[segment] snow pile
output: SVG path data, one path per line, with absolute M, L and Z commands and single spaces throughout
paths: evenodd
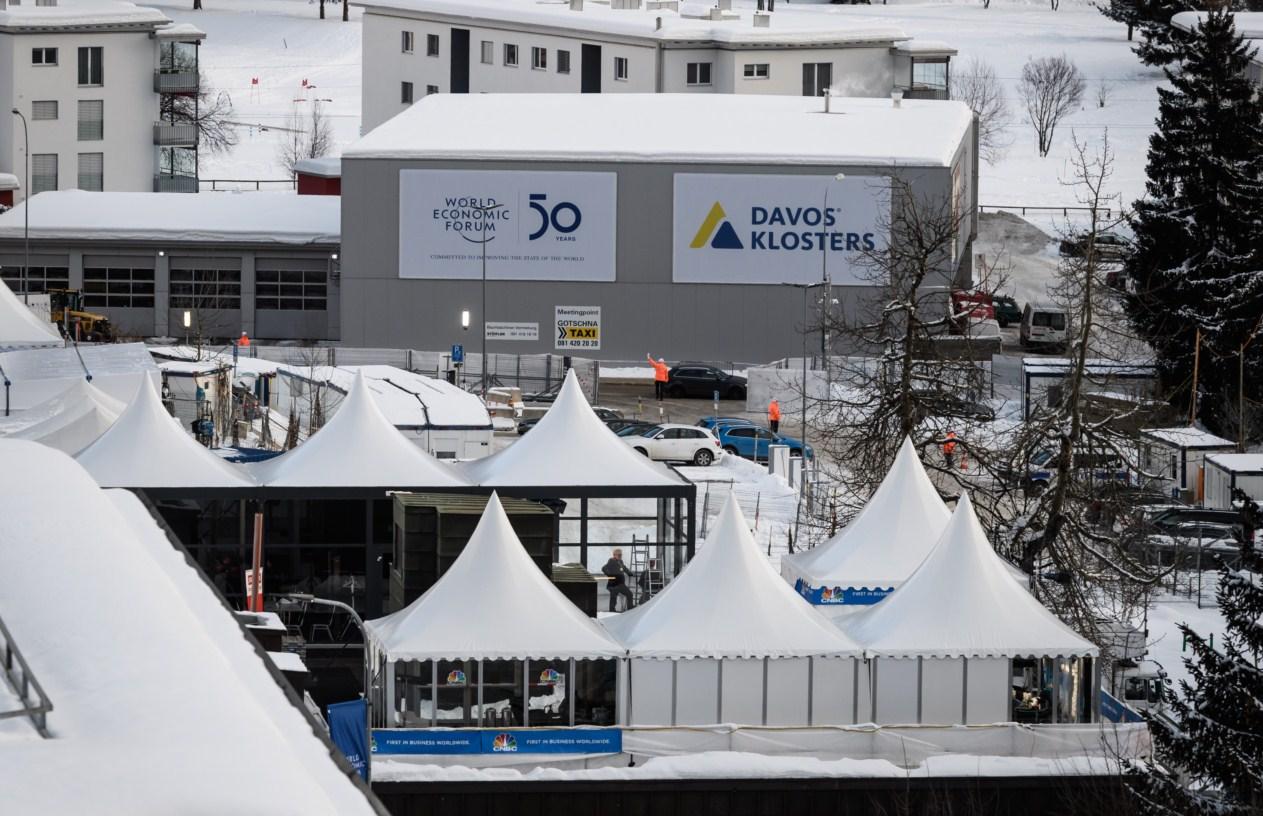
M 1167 444 L 1178 449 L 1235 448 L 1236 443 L 1213 434 L 1203 429 L 1191 426 L 1181 426 L 1169 428 L 1141 429 L 1140 433 L 1144 436 Z

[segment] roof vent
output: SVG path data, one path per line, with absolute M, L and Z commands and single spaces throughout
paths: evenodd
M 36 0 L 35 5 L 38 7 L 57 7 L 57 0 Z
M 611 10 L 635 10 L 639 9 L 641 4 L 640 0 L 611 0 L 610 4 Z
M 893 108 L 901 108 L 901 105 L 904 93 L 902 90 L 896 89 L 891 92 L 891 97 Z
M 583 0 L 569 0 L 569 7 L 571 11 L 576 11 L 580 12 L 583 11 Z
M 757 28 L 770 28 L 770 15 L 762 12 L 756 12 L 753 16 L 753 25 Z
M 720 10 L 727 11 L 731 11 L 732 7 L 732 3 L 731 0 L 717 0 L 717 6 Z

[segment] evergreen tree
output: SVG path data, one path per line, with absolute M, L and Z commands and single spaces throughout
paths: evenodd
M 1258 504 L 1234 488 L 1234 504 L 1241 510 L 1244 524 L 1240 565 L 1222 570 L 1216 594 L 1226 628 L 1218 648 L 1187 625 L 1180 628 L 1193 652 L 1185 661 L 1191 680 L 1182 682 L 1179 694 L 1167 684 L 1166 699 L 1174 726 L 1159 718 L 1149 720 L 1157 757 L 1163 766 L 1150 769 L 1136 789 L 1145 813 L 1212 813 L 1222 816 L 1263 813 L 1263 671 L 1258 660 L 1263 650 L 1263 557 L 1253 544 L 1255 531 L 1263 520 Z M 1187 775 L 1181 785 L 1172 773 L 1177 770 Z
M 1201 338 L 1200 391 L 1216 398 L 1199 401 L 1202 419 L 1213 428 L 1235 427 L 1225 414 L 1224 393 L 1236 394 L 1238 349 L 1256 328 L 1263 301 L 1263 252 L 1263 106 L 1245 73 L 1252 51 L 1235 32 L 1231 13 L 1213 11 L 1181 47 L 1178 60 L 1163 69 L 1172 87 L 1159 89 L 1159 127 L 1149 140 L 1147 197 L 1136 203 L 1131 223 L 1137 239 L 1125 265 L 1134 290 L 1126 309 L 1138 332 L 1155 348 L 1166 391 L 1177 405 L 1187 406 L 1199 329 Z M 1249 346 L 1246 395 L 1256 399 L 1262 389 L 1260 343 Z
M 1141 38 L 1133 50 L 1144 64 L 1156 67 L 1167 66 L 1179 58 L 1183 48 L 1193 36 L 1171 25 L 1172 16 L 1180 12 L 1194 10 L 1199 7 L 1190 0 L 1114 0 L 1118 2 L 1132 3 L 1135 10 L 1132 14 L 1135 24 L 1140 30 Z M 1132 20 L 1106 13 L 1109 17 L 1128 24 L 1130 40 Z

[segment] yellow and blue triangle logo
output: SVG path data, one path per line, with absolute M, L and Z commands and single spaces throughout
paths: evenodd
M 721 204 L 717 201 L 713 205 L 689 246 L 695 249 L 704 247 L 709 241 L 710 248 L 721 249 L 743 249 L 743 246 L 735 230 L 727 219 L 727 215 Z

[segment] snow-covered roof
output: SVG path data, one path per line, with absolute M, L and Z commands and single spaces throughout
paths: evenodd
M 197 442 L 164 407 L 151 381 L 146 377 L 140 384 L 132 401 L 111 427 L 94 442 L 75 456 L 79 463 L 104 487 L 146 488 L 249 488 L 255 486 L 253 479 L 240 467 L 225 461 Z
M 1206 461 L 1215 465 L 1225 471 L 1232 473 L 1263 473 L 1263 453 L 1219 453 L 1206 455 Z
M 0 350 L 54 345 L 62 345 L 62 339 L 58 331 L 52 324 L 41 319 L 16 296 L 4 281 L 0 281 Z
M 37 5 L 34 1 L 18 5 L 11 3 L 6 8 L 0 9 L 0 29 L 34 31 L 105 27 L 119 29 L 151 28 L 172 22 L 163 13 L 155 9 L 117 0 L 61 0 L 55 5 Z
M 0 191 L 8 191 L 17 190 L 21 187 L 19 179 L 17 175 L 9 173 L 0 172 Z
M 54 706 L 47 723 L 53 738 L 41 739 L 25 718 L 0 720 L 0 787 L 4 813 L 226 813 L 246 809 L 261 813 L 372 814 L 370 802 L 331 756 L 331 746 L 317 736 L 310 720 L 295 706 L 220 598 L 134 495 L 126 491 L 100 489 L 75 461 L 58 451 L 26 441 L 0 440 L 0 595 L 0 615 Z M 144 780 L 136 776 L 137 761 L 144 765 Z
M 341 156 L 325 156 L 317 158 L 307 158 L 299 160 L 294 166 L 294 172 L 298 174 L 329 178 L 341 178 Z
M 9 393 L 12 410 L 30 409 L 63 392 L 75 382 L 91 375 L 93 385 L 123 403 L 130 401 L 137 387 L 137 374 L 148 374 L 157 384 L 160 372 L 142 343 L 81 344 L 76 348 L 59 344 L 53 347 L 23 349 L 0 353 L 0 364 L 12 385 Z
M 392 661 L 482 659 L 590 659 L 623 657 L 625 650 L 559 591 L 528 555 L 512 527 L 497 495 L 493 493 L 475 530 L 456 561 L 432 587 L 403 610 L 365 623 L 374 644 Z
M 554 403 L 530 432 L 499 452 L 458 466 L 470 483 L 497 488 L 528 487 L 680 487 L 685 481 L 667 468 L 636 452 L 620 438 L 594 413 L 583 392 L 575 372 L 570 369 Z
M 0 216 L 0 239 L 20 239 L 24 232 L 24 208 L 30 207 L 30 237 L 37 240 L 165 241 L 189 243 L 240 243 L 290 245 L 337 244 L 340 240 L 340 198 L 335 196 L 303 196 L 281 192 L 230 192 L 207 194 L 128 192 L 89 192 L 78 190 L 46 191 L 26 200 Z
M 1233 12 L 1234 28 L 1239 35 L 1248 40 L 1263 39 L 1263 12 Z M 1207 18 L 1209 12 L 1203 11 L 1183 11 L 1172 16 L 1171 23 L 1175 27 L 1185 31 L 1192 32 Z
M 782 8 L 767 16 L 767 27 L 755 27 L 753 8 L 735 8 L 725 11 L 721 20 L 710 20 L 710 6 L 702 3 L 679 3 L 679 12 L 669 8 L 649 8 L 647 3 L 636 9 L 615 9 L 609 4 L 587 0 L 579 10 L 572 10 L 570 3 L 529 0 L 363 0 L 357 4 L 370 10 L 379 9 L 425 17 L 474 21 L 479 25 L 512 24 L 575 34 L 602 34 L 664 43 L 729 44 L 780 46 L 867 44 L 888 44 L 908 38 L 902 29 L 888 23 L 823 13 L 817 10 Z
M 967 493 L 962 495 L 953 514 L 932 552 L 906 582 L 869 611 L 838 621 L 871 657 L 1017 657 L 1096 656 L 1098 648 L 1071 630 L 1016 581 L 1003 560 L 994 551 L 978 521 Z
M 158 28 L 154 33 L 155 38 L 160 39 L 187 41 L 195 40 L 200 41 L 206 39 L 207 34 L 193 24 L 186 22 L 182 23 L 175 23 Z
M 0 435 L 8 438 L 35 441 L 73 455 L 95 441 L 113 424 L 126 408 L 126 404 L 110 396 L 90 383 L 84 378 L 79 378 L 69 389 L 37 406 L 20 414 L 0 420 Z
M 1133 361 L 1120 361 L 1096 358 L 1085 360 L 1085 371 L 1092 376 L 1156 377 L 1156 366 L 1153 362 Z M 1067 358 L 1037 357 L 1025 357 L 1023 361 L 1023 373 L 1035 376 L 1066 376 L 1076 362 Z
M 800 577 L 813 587 L 839 587 L 845 589 L 889 589 L 900 586 L 920 565 L 933 548 L 951 515 L 928 477 L 910 439 L 906 437 L 889 471 L 859 514 L 839 533 L 814 549 L 782 558 L 782 570 L 790 580 Z
M 1236 443 L 1213 434 L 1203 429 L 1189 426 L 1177 427 L 1144 429 L 1140 431 L 1141 435 L 1177 448 L 1186 449 L 1234 448 Z
M 491 429 L 492 422 L 484 404 L 477 396 L 445 381 L 388 365 L 336 366 L 320 366 L 312 367 L 278 364 L 276 369 L 284 374 L 315 382 L 326 383 L 344 394 L 349 393 L 359 377 L 363 377 L 378 407 L 393 426 L 403 429 Z
M 905 100 L 897 109 L 889 99 L 833 98 L 830 114 L 825 114 L 823 98 L 773 95 L 716 94 L 430 94 L 345 149 L 345 160 L 369 158 L 432 160 L 549 160 L 573 162 L 744 163 L 763 165 L 816 165 L 949 166 L 971 126 L 972 112 L 964 103 L 953 101 Z
M 898 53 L 914 56 L 923 57 L 955 56 L 959 51 L 945 41 L 915 39 L 902 42 L 894 46 Z
M 662 658 L 776 658 L 858 654 L 858 647 L 779 578 L 769 561 L 759 551 L 735 498 L 729 497 L 705 543 L 677 578 L 647 603 L 622 614 L 601 619 L 604 626 L 635 657 Z
M 382 413 L 363 375 L 358 373 L 349 394 L 329 421 L 303 443 L 283 454 L 247 467 L 261 485 L 272 487 L 369 488 L 438 488 L 457 487 L 467 484 L 451 466 L 441 462 L 403 436 Z

